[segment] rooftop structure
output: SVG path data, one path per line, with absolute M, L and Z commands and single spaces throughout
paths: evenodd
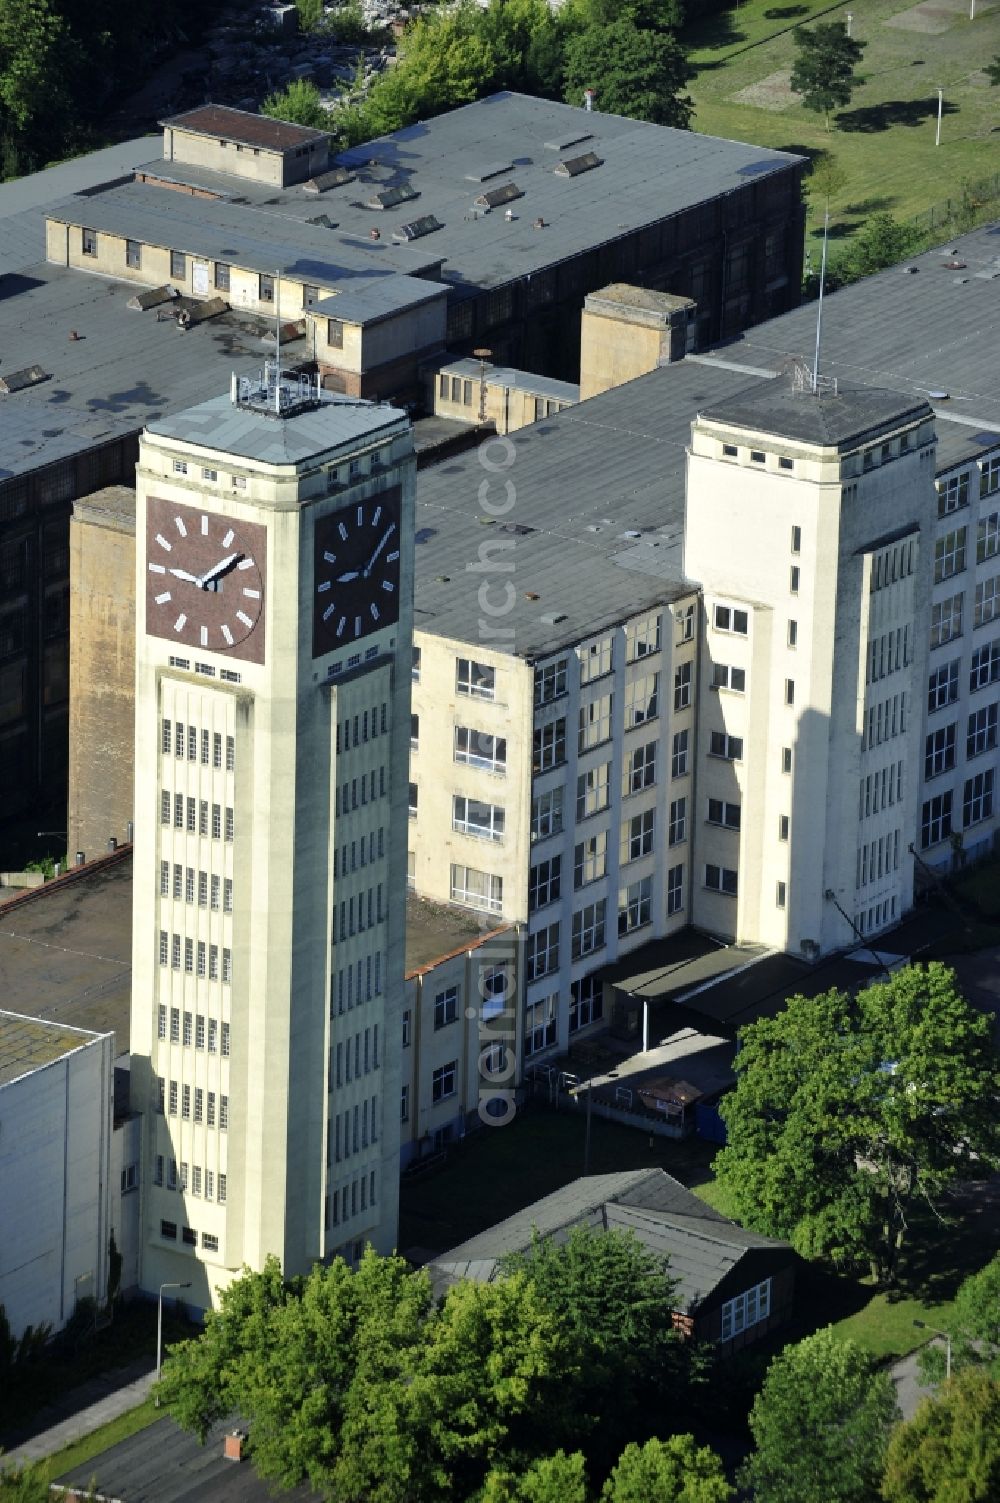
M 165 130 L 204 136 L 279 152 L 287 152 L 317 141 L 329 139 L 329 132 L 226 106 L 205 104 L 159 122 Z
M 8 1011 L 0 1011 L 0 1087 L 53 1063 L 96 1039 L 98 1034 Z
M 407 980 L 421 971 L 431 968 L 443 959 L 476 947 L 496 931 L 483 925 L 477 918 L 466 910 L 428 901 L 409 892 L 406 903 L 406 950 L 405 963 Z

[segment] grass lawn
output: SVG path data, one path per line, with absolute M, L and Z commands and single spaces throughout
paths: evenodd
M 937 9 L 931 24 L 949 23 L 943 31 L 930 31 L 886 24 L 912 8 L 905 0 L 875 0 L 833 7 L 814 0 L 778 7 L 768 0 L 747 0 L 726 12 L 693 20 L 683 34 L 698 74 L 689 87 L 696 106 L 694 127 L 701 132 L 806 154 L 829 150 L 847 175 L 847 184 L 831 206 L 831 236 L 843 240 L 874 211 L 886 209 L 901 220 L 915 216 L 960 194 L 963 179 L 978 180 L 1000 172 L 1000 89 L 992 87 L 981 69 L 1000 48 L 1000 4 L 995 0 L 978 0 L 976 21 L 969 22 L 967 8 L 948 15 Z M 827 133 L 822 116 L 808 112 L 786 86 L 796 51 L 789 27 L 810 20 L 841 20 L 853 10 L 853 37 L 868 44 L 859 71 L 864 80 L 846 110 L 837 113 L 835 129 Z M 810 202 L 807 245 L 816 246 L 822 223 L 823 203 Z M 938 87 L 945 89 L 941 147 L 934 146 Z

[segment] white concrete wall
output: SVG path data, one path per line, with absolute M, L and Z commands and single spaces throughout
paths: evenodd
M 0 1300 L 16 1337 L 29 1325 L 61 1328 L 73 1313 L 78 1295 L 103 1301 L 106 1296 L 109 1233 L 110 1159 L 113 1085 L 113 1035 L 80 1035 L 80 1048 L 0 1088 Z

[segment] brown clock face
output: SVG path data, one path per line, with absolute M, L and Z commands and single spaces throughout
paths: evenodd
M 216 652 L 258 663 L 264 662 L 264 609 L 266 561 L 266 530 L 262 525 L 243 522 L 154 496 L 147 502 L 146 573 L 146 632 L 187 647 Z
M 351 501 L 316 521 L 313 592 L 313 657 L 349 646 L 397 621 L 399 612 L 400 566 L 400 490 L 398 486 L 359 501 Z

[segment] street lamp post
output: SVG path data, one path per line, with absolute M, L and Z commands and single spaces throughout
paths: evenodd
M 852 27 L 853 17 L 852 13 L 848 12 L 846 14 L 846 27 L 847 37 L 850 38 L 852 33 Z
M 931 1326 L 922 1320 L 914 1319 L 913 1323 L 915 1327 L 927 1330 L 940 1337 L 944 1338 L 946 1342 L 946 1380 L 950 1380 L 952 1367 L 952 1342 L 950 1333 Z
M 942 115 L 943 109 L 943 89 L 937 88 L 938 99 L 938 103 L 936 133 L 935 145 L 940 147 L 941 141 Z
M 185 1282 L 165 1282 L 159 1286 L 158 1306 L 157 1341 L 156 1382 L 159 1383 L 161 1375 L 162 1355 L 162 1332 L 163 1292 L 167 1289 L 187 1289 L 191 1287 L 191 1281 Z M 158 1407 L 159 1400 L 157 1396 L 156 1403 Z

